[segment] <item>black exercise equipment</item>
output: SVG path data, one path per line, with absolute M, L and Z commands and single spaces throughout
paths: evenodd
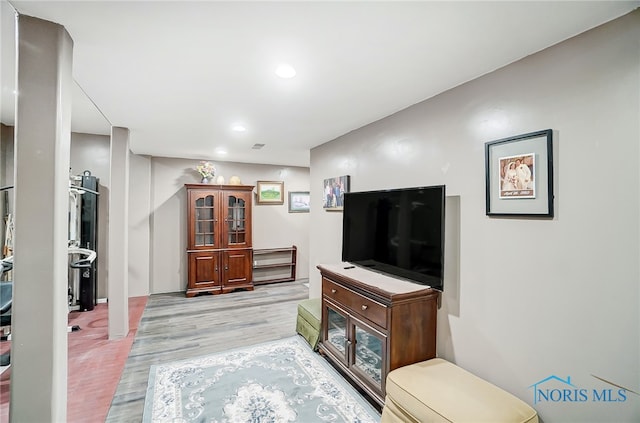
M 82 189 L 87 192 L 82 196 L 81 215 L 80 246 L 97 252 L 98 234 L 98 194 L 99 178 L 92 176 L 90 171 L 84 171 L 81 183 Z M 93 261 L 81 271 L 80 277 L 78 302 L 79 300 L 80 311 L 88 311 L 93 310 L 97 300 L 97 262 Z
M 13 283 L 13 281 L 0 281 L 0 327 L 11 326 L 11 316 Z M 12 269 L 12 256 L 4 259 L 0 260 L 0 279 L 4 273 Z M 10 363 L 10 353 L 8 352 L 0 355 L 0 366 L 8 366 Z

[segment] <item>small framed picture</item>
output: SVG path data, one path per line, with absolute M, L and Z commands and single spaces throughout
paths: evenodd
M 310 209 L 310 191 L 303 191 L 290 191 L 288 194 L 288 209 L 289 213 L 308 213 Z
M 548 129 L 485 143 L 486 208 L 486 215 L 491 216 L 553 217 L 554 213 L 552 135 L 552 130 Z
M 344 193 L 349 192 L 350 184 L 350 177 L 348 174 L 343 176 L 335 177 L 324 180 L 323 193 L 323 209 L 330 211 L 339 211 L 343 210 L 343 205 Z
M 284 181 L 257 181 L 257 204 L 275 204 L 280 205 L 284 204 Z

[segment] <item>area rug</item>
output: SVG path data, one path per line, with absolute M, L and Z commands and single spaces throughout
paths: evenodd
M 380 421 L 380 414 L 323 358 L 313 351 L 301 337 L 297 336 L 289 338 L 205 356 L 151 367 L 143 417 L 143 422 L 211 422 L 253 422 L 257 423 L 276 422 L 351 422 L 364 423 Z

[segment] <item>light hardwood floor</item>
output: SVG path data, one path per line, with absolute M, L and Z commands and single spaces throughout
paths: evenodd
M 131 350 L 107 416 L 106 421 L 115 423 L 140 422 L 142 418 L 150 366 L 278 339 L 295 335 L 295 325 L 298 301 L 308 298 L 308 288 L 307 280 L 256 286 L 254 291 L 238 291 L 222 295 L 208 295 L 185 299 L 184 293 L 158 294 L 149 296 Z

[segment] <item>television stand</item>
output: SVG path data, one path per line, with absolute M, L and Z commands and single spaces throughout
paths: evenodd
M 386 376 L 390 371 L 403 366 L 430 359 L 436 357 L 436 323 L 439 292 L 430 288 L 358 267 L 353 268 L 343 265 L 317 265 L 322 275 L 322 311 L 320 351 L 354 383 L 369 395 L 381 408 L 384 404 Z

